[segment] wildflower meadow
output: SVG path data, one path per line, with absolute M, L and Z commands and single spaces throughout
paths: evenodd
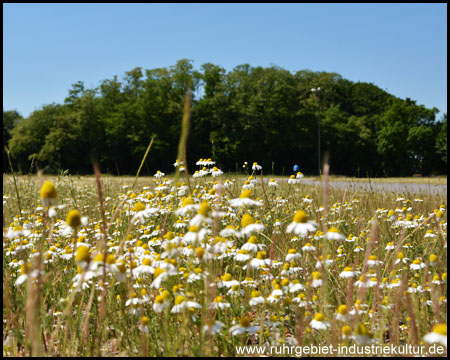
M 223 173 L 212 159 L 200 159 L 190 175 L 180 159 L 173 163 L 175 175 L 156 171 L 153 177 L 115 177 L 102 175 L 97 168 L 94 176 L 4 175 L 3 183 L 3 356 L 236 356 L 239 346 L 402 345 L 442 346 L 447 351 L 447 205 L 445 195 L 363 191 L 329 188 L 327 164 L 319 186 L 305 185 L 301 171 L 288 177 L 267 178 L 262 167 L 256 163 L 244 164 L 245 175 Z

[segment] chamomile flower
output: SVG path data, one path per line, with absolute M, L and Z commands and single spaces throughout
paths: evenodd
M 152 260 L 149 258 L 145 258 L 142 260 L 142 264 L 132 269 L 132 273 L 135 278 L 140 276 L 144 274 L 153 274 L 154 270 L 154 269 L 152 266 Z
M 218 310 L 218 309 L 222 310 L 230 307 L 231 305 L 230 303 L 226 302 L 223 301 L 223 297 L 221 296 L 217 296 L 211 304 L 210 307 L 212 309 Z
M 262 170 L 262 167 L 260 165 L 259 166 L 257 162 L 254 162 L 252 166 L 252 170 L 254 171 L 258 171 Z
M 306 251 L 307 252 L 311 251 L 315 251 L 316 249 L 311 243 L 307 243 L 302 247 L 302 251 Z
M 397 264 L 401 263 L 405 264 L 409 262 L 410 259 L 404 256 L 403 252 L 399 251 L 397 255 L 397 258 L 394 263 Z
M 187 197 L 182 200 L 181 207 L 176 210 L 175 214 L 179 216 L 186 216 L 189 212 L 193 212 L 198 211 L 198 210 L 200 206 L 199 204 L 195 204 L 194 200 L 190 197 Z
M 419 270 L 425 267 L 426 265 L 419 259 L 415 259 L 410 265 L 410 269 L 413 270 Z
M 167 271 L 160 267 L 156 267 L 154 270 L 154 279 L 151 285 L 150 286 L 151 288 L 155 288 L 157 289 L 161 287 L 161 283 L 169 278 L 169 276 L 176 275 L 178 275 L 177 274 L 176 270 L 168 269 Z
M 293 260 L 296 260 L 300 258 L 301 256 L 301 254 L 296 252 L 296 250 L 294 249 L 290 249 L 289 248 L 288 253 L 285 258 L 285 261 L 290 262 Z
M 336 319 L 336 320 L 345 322 L 346 321 L 348 320 L 348 313 L 347 306 L 343 304 L 339 306 L 335 315 Z
M 289 179 L 288 180 L 288 184 L 296 184 L 300 182 L 298 181 L 300 180 L 296 179 L 295 175 L 291 175 Z
M 321 273 L 317 271 L 313 272 L 312 271 L 312 276 L 313 282 L 312 280 L 311 286 L 315 288 L 318 287 L 322 286 L 323 282 Z
M 213 167 L 215 168 L 211 169 L 211 171 L 210 171 L 212 176 L 215 177 L 219 176 L 223 174 L 223 171 L 217 168 L 218 167 Z
M 40 191 L 40 195 L 43 207 L 46 208 L 56 205 L 57 199 L 57 193 L 54 184 L 50 181 L 46 180 L 43 184 Z
M 133 209 L 134 213 L 133 217 L 131 220 L 132 223 L 135 224 L 139 221 L 142 225 L 144 223 L 146 218 L 148 218 L 151 214 L 155 214 L 159 211 L 158 210 L 157 208 L 147 208 L 145 204 L 141 202 L 137 202 L 134 207 Z
M 177 159 L 175 163 L 172 165 L 176 168 L 179 167 L 179 171 L 181 172 L 185 170 L 184 166 L 184 162 Z
M 253 258 L 249 263 L 252 268 L 258 268 L 262 267 L 269 266 L 273 263 L 272 262 L 271 260 L 266 258 L 267 257 L 267 253 L 264 251 L 258 251 L 257 254 L 256 258 Z
M 230 206 L 233 207 L 254 206 L 261 206 L 264 204 L 260 201 L 253 200 L 250 198 L 251 194 L 251 190 L 248 189 L 243 191 L 242 192 L 239 198 L 237 198 L 229 200 Z
M 190 222 L 190 227 L 194 226 L 198 227 L 202 226 L 204 222 L 208 219 L 208 217 L 212 211 L 212 209 L 208 202 L 204 201 L 200 206 L 197 214 Z
M 378 265 L 382 263 L 382 261 L 376 259 L 378 258 L 374 255 L 370 255 L 368 258 L 367 263 L 369 267 L 373 267 Z
M 251 325 L 251 319 L 247 316 L 243 316 L 240 320 L 239 324 L 232 326 L 229 330 L 233 336 L 240 335 L 246 333 L 250 334 L 254 333 L 258 331 L 259 327 Z
M 264 297 L 261 296 L 259 291 L 255 290 L 254 289 L 251 293 L 251 298 L 249 301 L 249 305 L 251 306 L 255 306 L 261 304 L 263 304 L 265 301 Z
M 178 295 L 175 299 L 175 305 L 171 308 L 171 313 L 181 313 L 192 308 L 201 308 L 202 306 L 198 303 L 197 302 L 188 300 L 187 298 L 182 295 Z
M 232 287 L 240 284 L 240 282 L 236 280 L 233 280 L 232 276 L 230 273 L 226 273 L 226 274 L 222 276 L 222 280 L 218 282 L 217 286 L 220 288 L 223 287 L 231 288 Z
M 303 284 L 302 285 L 298 279 L 294 279 L 293 281 L 289 283 L 288 287 L 288 291 L 291 293 L 294 293 L 298 291 L 302 291 L 305 290 L 305 286 Z
M 327 232 L 325 235 L 325 239 L 328 240 L 341 241 L 345 240 L 345 236 L 337 229 L 333 227 L 331 227 Z
M 315 231 L 317 224 L 312 221 L 308 221 L 308 218 L 306 212 L 302 210 L 298 210 L 295 214 L 293 218 L 293 222 L 290 223 L 286 229 L 287 233 L 292 233 L 292 231 L 295 235 L 299 235 L 305 237 L 310 233 Z
M 254 233 L 256 232 L 260 232 L 264 229 L 264 225 L 259 223 L 256 223 L 252 216 L 248 214 L 244 214 L 241 221 L 242 231 L 241 229 L 240 235 L 245 237 L 250 236 Z
M 330 323 L 326 321 L 324 315 L 321 313 L 316 313 L 313 320 L 310 322 L 310 326 L 314 329 L 321 330 L 327 330 L 329 327 L 330 329 Z
M 264 250 L 265 246 L 265 244 L 259 244 L 256 236 L 252 235 L 248 240 L 241 248 L 241 250 L 245 250 L 248 252 L 254 252 L 256 253 L 257 251 Z
M 165 173 L 164 173 L 159 170 L 154 174 L 155 179 L 156 178 L 159 179 L 165 176 Z
M 304 203 L 312 203 L 313 199 L 310 198 L 310 195 L 305 195 L 304 199 L 303 197 L 302 200 Z
M 239 262 L 246 262 L 253 257 L 249 254 L 248 250 L 242 249 L 236 253 L 234 257 L 235 260 Z
M 447 325 L 442 323 L 435 325 L 432 332 L 429 333 L 424 336 L 424 341 L 428 343 L 438 343 L 442 345 L 447 346 Z
M 357 274 L 353 269 L 352 267 L 345 267 L 344 270 L 339 275 L 340 278 L 352 278 L 356 276 Z
M 154 303 L 152 307 L 155 312 L 160 313 L 170 306 L 171 295 L 170 295 L 169 291 L 165 290 L 163 290 L 159 296 L 158 294 L 155 298 Z
M 370 344 L 374 342 L 373 336 L 368 330 L 365 324 L 361 323 L 359 323 L 356 328 L 352 337 L 355 340 L 358 345 L 366 345 Z
M 220 332 L 225 325 L 225 324 L 217 320 L 216 320 L 211 324 L 207 324 L 203 327 L 202 332 L 205 332 L 211 335 L 214 335 Z

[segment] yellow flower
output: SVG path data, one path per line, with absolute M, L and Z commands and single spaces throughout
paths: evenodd
M 145 204 L 144 204 L 141 202 L 137 202 L 134 207 L 133 210 L 133 211 L 138 212 L 145 210 L 146 208 Z
M 243 316 L 240 320 L 240 326 L 243 327 L 248 328 L 250 326 L 251 322 L 250 318 L 246 316 Z
M 90 255 L 89 248 L 85 246 L 79 246 L 76 253 L 75 260 L 77 262 L 89 262 L 90 260 Z
M 203 215 L 201 216 L 207 217 L 212 210 L 211 206 L 210 206 L 206 201 L 202 203 L 198 211 L 198 214 Z
M 349 336 L 351 334 L 352 330 L 350 326 L 346 325 L 345 324 L 342 328 L 342 334 L 346 336 Z
M 196 255 L 198 258 L 202 258 L 205 252 L 205 249 L 201 247 L 198 247 L 195 249 Z
M 323 321 L 325 318 L 323 314 L 321 313 L 316 313 L 314 317 L 315 320 L 318 321 Z
M 248 227 L 247 226 L 255 223 L 254 219 L 248 214 L 244 214 L 242 218 L 241 223 L 242 228 Z
M 293 218 L 293 221 L 297 223 L 306 223 L 308 219 L 306 212 L 302 210 L 300 210 L 296 212 Z
M 67 216 L 66 221 L 69 226 L 73 228 L 78 228 L 81 224 L 81 215 L 79 211 L 75 209 L 75 210 L 70 210 Z
M 40 195 L 42 202 L 43 206 L 46 207 L 56 204 L 57 193 L 54 184 L 50 181 L 44 181 L 44 182 L 40 190 Z

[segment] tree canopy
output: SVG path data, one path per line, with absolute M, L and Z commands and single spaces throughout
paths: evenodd
M 92 160 L 98 161 L 103 171 L 115 174 L 134 174 L 139 166 L 150 139 L 156 136 L 144 169 L 151 175 L 157 170 L 172 173 L 180 134 L 184 99 L 187 89 L 191 90 L 193 96 L 189 137 L 187 147 L 188 168 L 192 169 L 199 158 L 212 157 L 224 171 L 233 171 L 245 161 L 257 161 L 269 172 L 289 174 L 293 164 L 298 164 L 304 174 L 317 174 L 319 95 L 321 123 L 321 154 L 329 153 L 332 173 L 353 176 L 409 176 L 414 173 L 433 174 L 446 173 L 447 156 L 446 115 L 437 122 L 438 108 L 428 109 L 410 99 L 400 99 L 370 83 L 348 81 L 337 73 L 317 72 L 302 70 L 294 73 L 276 66 L 266 67 L 253 67 L 248 64 L 239 65 L 229 72 L 217 65 L 208 62 L 195 71 L 191 60 L 181 59 L 172 67 L 144 70 L 139 67 L 126 72 L 121 80 L 116 76 L 102 81 L 97 88 L 87 89 L 81 81 L 73 84 L 63 104 L 48 104 L 24 119 L 15 111 L 3 111 L 3 142 L 9 146 L 14 165 L 22 172 L 28 172 L 34 163 L 50 173 L 69 168 L 72 173 L 92 173 Z M 322 88 L 320 95 L 310 90 L 316 87 Z

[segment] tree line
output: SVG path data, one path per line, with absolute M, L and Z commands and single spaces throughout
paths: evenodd
M 48 104 L 23 119 L 17 111 L 3 111 L 3 142 L 8 145 L 14 169 L 24 173 L 33 172 L 38 167 L 51 174 L 68 168 L 71 173 L 92 174 L 92 160 L 98 161 L 103 172 L 114 174 L 135 174 L 151 138 L 155 138 L 142 173 L 154 174 L 156 170 L 173 173 L 180 133 L 185 93 L 189 90 L 193 93 L 189 136 L 187 146 L 188 170 L 194 170 L 198 158 L 212 157 L 223 171 L 234 171 L 246 161 L 260 163 L 266 173 L 290 174 L 293 164 L 298 164 L 304 174 L 317 174 L 319 95 L 320 103 L 321 154 L 328 153 L 332 173 L 352 176 L 410 176 L 415 173 L 429 175 L 446 173 L 447 155 L 446 114 L 440 119 L 436 119 L 438 108 L 429 109 L 408 98 L 401 100 L 371 83 L 349 81 L 336 73 L 304 71 L 293 72 L 277 67 L 253 67 L 247 64 L 240 65 L 227 72 L 223 67 L 210 63 L 203 64 L 197 71 L 190 60 L 181 59 L 172 67 L 144 70 L 140 66 L 128 72 L 119 80 L 117 76 L 102 81 L 96 88 L 86 88 L 83 82 L 73 84 L 63 104 Z M 321 87 L 320 95 L 310 89 Z M 4 150 L 4 164 L 9 164 Z

